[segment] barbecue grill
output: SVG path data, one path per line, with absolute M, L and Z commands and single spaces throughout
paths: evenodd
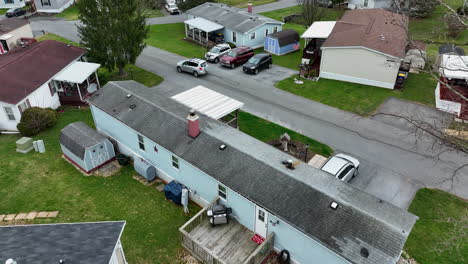
M 213 227 L 217 225 L 224 224 L 228 224 L 229 222 L 229 216 L 232 212 L 232 208 L 227 208 L 226 206 L 222 205 L 214 205 L 212 208 L 207 211 L 207 215 L 209 216 L 209 220 L 211 224 Z

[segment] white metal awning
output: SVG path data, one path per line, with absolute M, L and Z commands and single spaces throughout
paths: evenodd
M 206 115 L 215 119 L 219 119 L 239 109 L 245 105 L 241 102 L 209 89 L 200 85 L 179 94 L 172 96 L 172 100 L 173 99 L 181 103 Z
M 101 66 L 99 65 L 101 64 L 76 61 L 75 61 L 67 67 L 60 72 L 54 79 L 54 80 L 59 81 L 64 81 L 68 82 L 81 84 L 82 83 Z
M 199 17 L 184 21 L 184 23 L 190 26 L 190 27 L 197 28 L 205 32 L 211 32 L 219 30 L 225 27 L 223 26 L 205 19 L 200 17 Z
M 4 34 L 6 35 L 1 35 L 0 38 L 0 40 L 7 40 L 13 37 L 13 36 L 9 34 Z
M 328 37 L 332 31 L 336 23 L 336 21 L 317 21 L 312 24 L 301 36 L 301 38 L 309 39 L 316 38 L 320 38 L 324 39 L 328 38 Z
M 463 79 L 468 80 L 468 56 L 450 55 L 445 54 L 442 57 L 440 68 L 440 70 L 443 76 L 448 78 L 459 79 Z

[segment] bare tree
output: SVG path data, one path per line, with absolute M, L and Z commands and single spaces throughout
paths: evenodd
M 324 16 L 325 14 L 325 10 L 324 8 L 320 6 L 321 2 L 320 0 L 297 0 L 298 4 L 302 10 L 300 12 L 302 19 L 303 24 L 307 29 L 313 22 L 321 20 Z

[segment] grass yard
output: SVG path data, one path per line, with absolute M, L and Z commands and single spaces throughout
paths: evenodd
M 411 74 L 405 83 L 402 91 L 398 91 L 382 88 L 332 80 L 322 79 L 317 82 L 304 80 L 304 84 L 300 85 L 294 83 L 295 76 L 289 78 L 281 81 L 276 85 L 278 88 L 309 99 L 320 102 L 327 105 L 364 116 L 369 115 L 377 109 L 385 100 L 391 96 L 432 106 L 435 104 L 434 99 L 434 91 L 436 86 L 436 82 L 429 74 L 423 73 L 418 74 Z
M 465 263 L 468 259 L 468 238 L 467 234 L 468 218 L 468 203 L 457 197 L 442 191 L 431 189 L 421 189 L 417 193 L 409 209 L 410 212 L 420 217 L 412 231 L 405 245 L 405 251 L 420 264 L 446 264 Z
M 9 9 L 0 9 L 0 15 L 4 15 L 8 10 Z
M 162 77 L 145 70 L 134 65 L 128 65 L 124 68 L 128 75 L 123 76 L 119 76 L 117 68 L 111 73 L 106 69 L 101 67 L 98 71 L 101 86 L 103 86 L 109 81 L 113 81 L 134 80 L 146 86 L 151 87 L 156 86 L 164 80 Z M 44 35 L 37 38 L 38 41 L 50 40 L 54 40 L 62 42 L 76 46 L 80 46 L 80 44 L 51 33 L 49 33 Z
M 13 135 L 0 135 L 0 180 L 2 188 L 0 190 L 0 214 L 35 211 L 39 210 L 60 211 L 57 219 L 35 220 L 34 223 L 79 222 L 98 221 L 127 220 L 127 225 L 122 237 L 122 241 L 128 263 L 184 263 L 177 258 L 181 252 L 181 246 L 178 237 L 178 228 L 200 209 L 195 205 L 190 206 L 191 212 L 189 216 L 184 215 L 182 208 L 165 200 L 163 193 L 159 192 L 153 187 L 146 186 L 131 178 L 135 173 L 131 166 L 127 166 L 117 175 L 105 178 L 92 176 L 88 177 L 84 176 L 62 158 L 59 143 L 59 131 L 70 122 L 83 121 L 89 125 L 94 124 L 89 109 L 75 110 L 68 110 L 60 114 L 58 125 L 36 136 L 34 140 L 40 139 L 44 140 L 47 152 L 45 154 L 33 153 L 25 154 L 15 153 L 15 141 L 20 137 Z
M 77 5 L 73 5 L 71 6 L 60 13 L 56 14 L 55 17 L 59 17 L 64 18 L 68 21 L 74 20 L 78 20 L 79 12 Z
M 150 28 L 149 37 L 146 41 L 147 44 L 158 48 L 190 58 L 195 57 L 203 58 L 204 54 L 208 51 L 204 48 L 194 43 L 183 40 L 185 36 L 184 23 L 175 23 L 171 24 L 151 25 Z
M 276 0 L 234 0 L 217 0 L 214 2 L 222 3 L 241 8 L 245 8 L 247 7 L 249 2 L 252 3 L 253 6 L 262 5 L 275 2 Z
M 149 9 L 149 8 L 144 11 L 144 15 L 148 17 L 149 18 L 157 17 L 161 17 L 165 15 L 164 14 L 161 9 Z
M 291 130 L 281 126 L 245 112 L 240 111 L 239 116 L 239 127 L 241 131 L 261 141 L 266 142 L 277 139 L 286 132 L 290 135 L 292 140 L 297 140 L 310 145 L 310 150 L 315 153 L 328 157 L 332 155 L 334 151 L 328 146 L 313 139 L 307 137 Z

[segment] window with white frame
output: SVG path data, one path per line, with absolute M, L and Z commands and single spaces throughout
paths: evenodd
M 265 31 L 265 35 L 266 37 L 269 33 L 269 30 L 267 28 Z
M 172 164 L 173 168 L 178 169 L 179 169 L 179 159 L 177 157 L 173 156 L 172 157 Z
M 41 0 L 41 5 L 44 6 L 51 6 L 50 0 Z
M 4 110 L 8 118 L 8 120 L 13 121 L 17 120 L 16 119 L 14 115 L 13 110 L 11 107 L 4 107 Z
M 141 150 L 145 151 L 145 148 L 144 139 L 142 135 L 138 135 L 138 139 L 139 147 Z
M 273 33 L 279 32 L 278 31 L 278 27 L 276 26 L 274 27 L 273 28 Z
M 18 109 L 21 114 L 27 109 L 31 107 L 29 100 L 30 99 L 27 99 L 18 105 Z
M 222 186 L 223 185 L 218 185 L 218 195 L 221 199 L 226 200 L 227 200 L 227 192 L 226 187 Z
M 250 40 L 254 40 L 256 37 L 256 33 L 254 32 L 250 34 Z
M 5 4 L 14 4 L 14 0 L 5 0 L 5 2 L 4 0 Z
M 237 42 L 237 36 L 236 32 L 232 32 L 232 40 L 234 43 Z

